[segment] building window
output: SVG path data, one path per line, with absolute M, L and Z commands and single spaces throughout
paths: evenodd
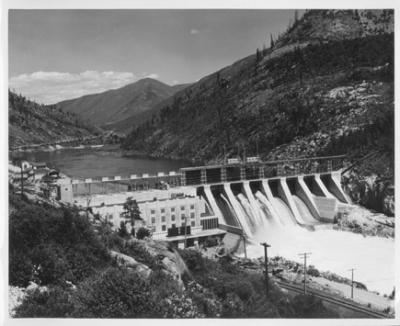
M 163 207 L 161 210 L 161 213 L 165 213 L 165 209 Z
M 166 220 L 165 216 L 161 216 L 161 219 L 162 223 L 165 223 Z
M 175 228 L 176 226 L 175 222 L 174 224 L 171 225 L 172 228 Z
M 185 210 L 185 206 L 181 206 L 181 211 Z
M 191 227 L 195 227 L 195 221 L 192 221 L 191 223 Z
M 171 212 L 175 212 L 175 207 L 172 207 L 171 210 Z
M 156 221 L 155 217 L 152 217 L 151 219 L 151 223 L 154 224 L 156 223 Z
M 194 210 L 194 205 L 191 205 L 190 208 L 192 210 Z
M 124 215 L 124 213 L 119 213 L 119 218 L 124 218 L 125 213 Z
M 162 225 L 162 231 L 166 231 L 166 225 Z
M 185 219 L 185 214 L 181 214 L 181 219 Z
M 175 215 L 171 215 L 171 221 L 175 221 Z
M 190 216 L 192 219 L 195 218 L 195 213 L 191 212 L 193 213 L 190 213 Z
M 155 210 L 151 210 L 150 212 L 151 214 L 155 214 Z
M 108 218 L 111 220 L 113 219 L 113 214 L 109 214 Z

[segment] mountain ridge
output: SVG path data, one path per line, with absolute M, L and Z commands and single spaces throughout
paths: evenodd
M 101 93 L 85 95 L 79 98 L 63 101 L 56 104 L 56 107 L 68 111 L 78 114 L 85 119 L 89 119 L 96 124 L 101 125 L 119 121 L 149 109 L 164 99 L 169 97 L 186 85 L 170 86 L 151 78 L 145 78 L 133 83 L 129 84 L 117 89 L 109 90 Z
M 339 87 L 351 86 L 360 98 L 365 97 L 364 105 L 377 105 L 376 97 L 386 97 L 388 88 L 392 85 L 394 53 L 393 37 L 394 21 L 393 10 L 311 10 L 287 28 L 286 32 L 275 41 L 274 47 L 262 51 L 257 49 L 256 53 L 203 78 L 198 82 L 158 104 L 152 109 L 136 116 L 137 122 L 124 144 L 124 148 L 144 151 L 152 155 L 197 160 L 208 162 L 220 159 L 223 151 L 227 156 L 238 155 L 237 144 L 242 143 L 248 154 L 256 154 L 256 146 L 265 158 L 279 158 L 280 148 L 277 155 L 267 154 L 280 146 L 288 146 L 299 137 L 310 137 L 320 131 L 317 122 L 324 126 L 332 135 L 341 128 L 340 123 L 348 123 L 350 129 L 361 120 L 356 112 L 359 103 L 350 100 L 351 94 L 342 95 L 352 102 L 342 104 L 347 107 L 341 116 L 334 98 L 330 97 L 330 92 Z M 365 80 L 372 85 L 376 82 L 383 83 L 383 88 L 369 87 L 370 96 L 356 91 Z M 340 121 L 329 120 L 330 111 L 337 112 Z
M 9 91 L 9 131 L 8 135 L 9 139 L 9 148 L 31 145 L 39 145 L 45 143 L 51 143 L 64 141 L 92 139 L 101 136 L 103 132 L 89 121 L 85 121 L 75 114 L 58 109 L 53 105 L 47 105 L 39 104 L 26 98 L 25 96 L 19 95 Z

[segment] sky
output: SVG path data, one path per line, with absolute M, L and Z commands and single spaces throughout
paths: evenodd
M 289 21 L 293 19 L 295 10 L 225 9 L 147 9 L 93 10 L 37 10 L 14 9 L 9 11 L 8 20 L 8 48 L 9 88 L 39 103 L 52 104 L 65 100 L 118 88 L 146 77 L 151 77 L 169 85 L 194 82 L 247 56 L 255 53 L 257 48 L 269 47 L 271 34 L 276 37 L 287 28 Z

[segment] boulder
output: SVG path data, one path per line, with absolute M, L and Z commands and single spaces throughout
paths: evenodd
M 124 254 L 113 251 L 109 251 L 112 257 L 116 257 L 119 264 L 135 270 L 141 275 L 145 277 L 148 277 L 151 273 L 151 269 L 147 266 L 138 262 L 133 258 Z
M 183 260 L 175 249 L 170 246 L 167 242 L 159 241 L 154 241 L 156 240 L 146 238 L 146 239 L 140 241 L 145 245 L 145 247 L 152 256 L 159 259 L 159 261 L 164 271 L 172 276 L 176 279 L 181 286 L 183 286 L 182 277 L 183 273 L 188 271 L 186 266 Z

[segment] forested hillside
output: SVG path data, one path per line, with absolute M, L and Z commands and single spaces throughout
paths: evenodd
M 9 94 L 9 147 L 28 145 L 35 145 L 51 143 L 62 141 L 77 140 L 100 136 L 102 131 L 88 120 L 85 121 L 75 114 L 58 109 L 51 105 L 47 105 L 39 104 L 24 97 L 26 96 L 18 95 L 10 91 Z
M 157 80 L 146 78 L 120 88 L 111 90 L 98 94 L 87 95 L 82 97 L 61 102 L 56 104 L 56 107 L 61 109 L 78 115 L 85 119 L 90 119 L 90 121 L 99 125 L 108 130 L 114 130 L 120 132 L 129 132 L 132 128 L 132 121 L 135 121 L 134 116 L 142 112 L 149 110 L 160 102 L 172 96 L 177 92 L 186 87 L 186 85 L 181 85 L 169 86 Z
M 393 105 L 394 33 L 385 34 L 392 22 L 393 13 L 386 11 L 375 12 L 361 11 L 357 15 L 352 11 L 310 11 L 275 42 L 274 48 L 257 50 L 255 55 L 207 77 L 146 113 L 146 120 L 137 126 L 124 143 L 124 149 L 134 149 L 156 155 L 210 162 L 223 157 L 237 155 L 238 142 L 241 153 L 244 149 L 247 155 L 254 155 L 258 152 L 265 160 L 290 156 L 315 156 L 322 152 L 329 143 L 340 136 L 374 123 L 376 117 L 392 112 Z M 290 144 L 304 138 L 309 145 L 292 154 Z M 331 29 L 331 39 L 321 40 L 318 28 L 322 21 L 326 30 Z M 358 26 L 355 34 L 353 25 Z M 339 29 L 338 25 L 347 27 Z
M 346 154 L 348 162 L 355 162 L 366 155 L 373 154 L 342 181 L 354 202 L 394 215 L 393 191 L 389 190 L 394 182 L 394 10 L 310 10 L 301 18 L 296 18 L 277 39 L 271 38 L 271 47 L 263 50 L 257 49 L 254 54 L 201 80 L 145 113 L 136 117 L 139 122 L 123 144 L 123 148 L 141 151 L 157 156 L 190 159 L 198 164 L 221 162 L 227 157 L 259 155 L 263 160 L 274 160 L 342 154 Z

